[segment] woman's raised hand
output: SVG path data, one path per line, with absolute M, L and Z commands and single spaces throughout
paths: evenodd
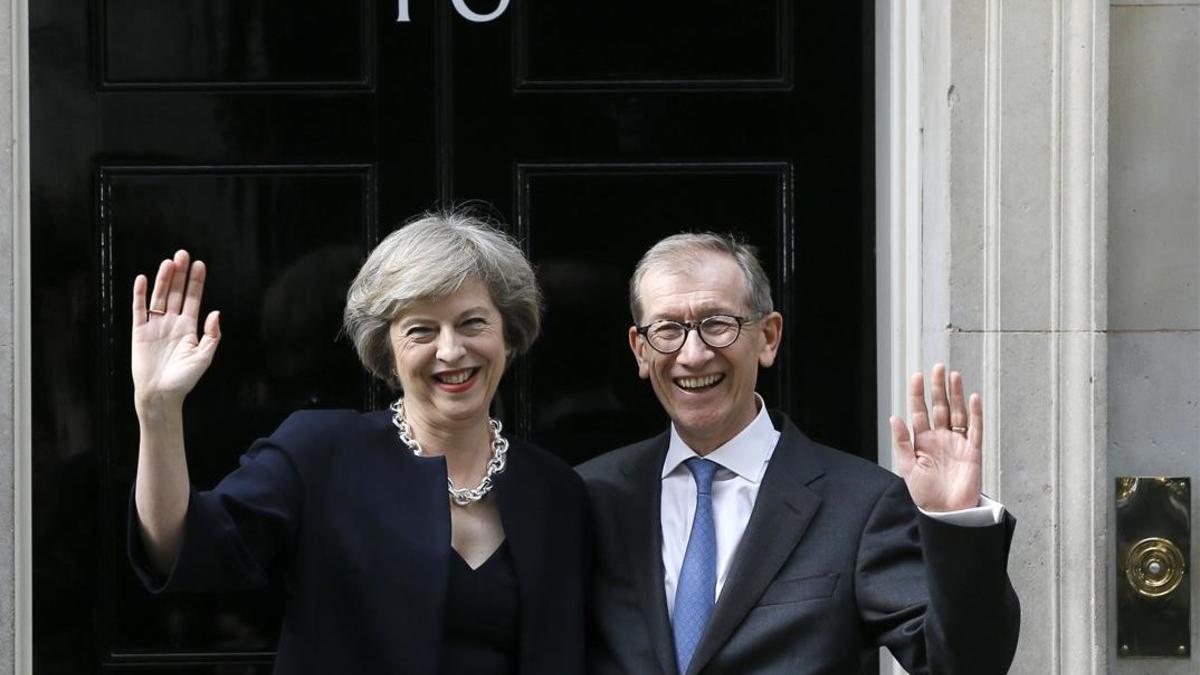
M 219 312 L 211 311 L 205 318 L 202 335 L 196 334 L 206 272 L 205 264 L 198 260 L 191 264 L 188 252 L 180 249 L 174 257 L 161 263 L 147 302 L 147 276 L 137 275 L 133 285 L 131 363 L 136 408 L 140 414 L 165 406 L 178 407 L 210 365 L 220 339 Z

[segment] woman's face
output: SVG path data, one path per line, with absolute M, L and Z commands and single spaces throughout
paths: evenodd
M 491 401 L 504 371 L 509 351 L 505 343 L 502 317 L 486 288 L 478 279 L 470 278 L 454 293 L 442 299 L 417 303 L 393 321 L 389 331 L 398 376 L 403 388 L 407 419 L 439 426 L 453 427 L 479 423 L 486 419 Z

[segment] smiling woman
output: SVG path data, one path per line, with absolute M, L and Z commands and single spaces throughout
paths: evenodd
M 395 370 L 388 326 L 416 304 L 445 299 L 473 278 L 486 289 L 490 303 L 503 319 L 505 340 L 514 356 L 526 352 L 540 331 L 541 293 L 530 265 L 516 245 L 494 228 L 467 214 L 454 212 L 444 215 L 421 217 L 384 239 L 365 262 L 348 293 L 345 314 L 345 329 L 366 368 L 396 388 L 403 388 Z
M 395 372 L 404 392 L 405 409 L 410 418 L 420 419 L 422 427 L 450 431 L 461 424 L 469 424 L 486 414 L 502 375 L 509 353 L 503 334 L 504 319 L 492 301 L 486 287 L 476 277 L 470 277 L 451 295 L 441 300 L 417 302 L 392 323 L 390 330 L 391 346 L 395 356 Z
M 141 435 L 129 545 L 134 568 L 151 591 L 233 590 L 262 586 L 273 574 L 285 577 L 290 591 L 275 672 L 582 673 L 585 498 L 580 480 L 566 465 L 541 449 L 507 438 L 487 413 L 508 362 L 529 347 L 539 332 L 541 296 L 531 268 L 518 246 L 498 229 L 465 213 L 427 214 L 392 233 L 371 253 L 351 286 L 344 315 L 345 328 L 366 368 L 404 392 L 389 412 L 311 411 L 296 413 L 243 456 L 240 467 L 209 492 L 190 488 L 184 449 L 182 403 L 211 362 L 221 338 L 219 313 L 209 312 L 201 337 L 195 333 L 207 270 L 183 250 L 161 264 L 148 299 L 148 280 L 139 274 L 133 289 L 132 369 Z

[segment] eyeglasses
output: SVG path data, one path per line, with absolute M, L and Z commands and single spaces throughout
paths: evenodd
M 669 320 L 661 320 L 637 328 L 637 332 L 646 339 L 650 346 L 657 351 L 664 354 L 671 354 L 681 349 L 685 343 L 689 332 L 695 329 L 704 344 L 715 349 L 728 347 L 738 339 L 742 328 L 745 324 L 755 321 L 756 317 L 743 317 L 719 314 L 710 316 L 695 322 L 684 322 Z

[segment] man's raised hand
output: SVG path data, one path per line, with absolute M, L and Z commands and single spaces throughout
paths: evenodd
M 982 404 L 978 394 L 971 394 L 969 401 L 964 399 L 961 375 L 956 371 L 950 372 L 948 389 L 945 366 L 939 363 L 934 366 L 931 375 L 932 417 L 926 406 L 923 373 L 916 373 L 911 377 L 909 402 L 911 430 L 905 421 L 894 416 L 889 419 L 892 432 L 898 471 L 905 481 L 915 504 L 928 512 L 943 512 L 975 507 L 979 504 L 981 488 Z

